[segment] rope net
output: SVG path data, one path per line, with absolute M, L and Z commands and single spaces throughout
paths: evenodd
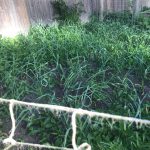
M 136 123 L 136 124 L 141 126 L 144 125 L 150 125 L 150 120 L 137 119 L 137 118 L 130 117 L 126 117 L 115 115 L 108 114 L 104 113 L 94 112 L 81 109 L 78 109 L 66 107 L 55 105 L 42 104 L 34 103 L 30 103 L 14 100 L 13 99 L 9 100 L 0 98 L 0 103 L 5 103 L 9 104 L 9 107 L 10 115 L 12 123 L 12 127 L 11 132 L 8 138 L 3 140 L 3 143 L 9 146 L 4 150 L 9 150 L 10 148 L 14 146 L 18 146 L 25 147 L 25 146 L 37 148 L 58 149 L 56 150 L 81 150 L 85 149 L 87 150 L 91 150 L 91 146 L 87 143 L 84 143 L 78 146 L 76 142 L 77 129 L 77 125 L 76 121 L 77 115 L 82 116 L 86 115 L 90 117 L 90 118 L 97 117 L 104 119 L 111 119 L 114 121 L 123 121 L 132 123 Z M 16 121 L 14 116 L 14 112 L 13 110 L 16 105 L 35 108 L 38 109 L 38 108 L 47 109 L 51 111 L 72 113 L 72 117 L 71 121 L 72 127 L 72 146 L 73 148 L 60 147 L 54 146 L 35 144 L 29 143 L 19 142 L 14 139 L 16 127 Z

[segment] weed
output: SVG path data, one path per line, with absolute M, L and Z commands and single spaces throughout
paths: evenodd
M 53 1 L 52 3 L 55 13 L 57 14 L 55 19 L 62 21 L 68 21 L 77 22 L 79 21 L 79 17 L 82 9 L 81 7 L 82 7 L 81 3 L 78 3 L 73 6 L 67 6 L 65 2 L 62 0 L 55 0 L 57 1 Z

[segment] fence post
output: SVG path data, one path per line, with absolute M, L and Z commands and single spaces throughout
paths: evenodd
M 140 0 L 134 0 L 133 3 L 133 12 L 136 17 L 139 13 L 141 8 L 140 7 Z
M 100 0 L 100 9 L 99 20 L 102 20 L 103 22 L 104 16 L 104 0 Z

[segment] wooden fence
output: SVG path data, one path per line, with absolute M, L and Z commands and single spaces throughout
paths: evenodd
M 29 26 L 35 23 L 41 22 L 45 23 L 49 23 L 52 22 L 53 18 L 55 14 L 54 14 L 51 2 L 55 0 L 0 0 L 0 34 L 5 35 L 13 35 L 19 32 L 25 32 L 28 30 Z M 129 0 L 65 0 L 68 5 L 72 5 L 80 1 L 84 4 L 83 5 L 85 12 L 82 17 L 83 18 L 87 16 L 84 14 L 92 14 L 93 12 L 97 12 L 101 15 L 103 11 L 107 12 L 110 11 L 112 12 L 117 11 L 121 11 L 130 9 L 129 4 Z M 136 0 L 136 11 L 138 12 L 143 6 L 147 6 L 150 7 L 150 0 Z

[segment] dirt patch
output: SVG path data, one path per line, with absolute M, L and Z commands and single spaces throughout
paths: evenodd
M 22 100 L 22 101 L 29 102 L 33 102 L 37 100 L 38 96 L 34 93 L 29 93 L 31 94 L 27 94 Z
M 34 144 L 38 143 L 39 140 L 37 136 L 32 137 L 32 136 L 29 135 L 27 131 L 26 126 L 24 123 L 20 123 L 20 124 L 17 128 L 15 132 L 15 136 L 14 139 L 18 141 L 21 141 L 29 143 L 36 143 Z M 4 140 L 2 139 L 5 139 L 9 137 L 12 125 L 11 120 L 12 119 L 8 118 L 6 119 L 0 119 L 0 125 L 1 123 L 0 128 L 0 150 L 4 150 L 4 146 L 5 147 L 2 141 Z M 9 150 L 18 150 L 18 148 L 17 147 L 13 147 Z M 25 148 L 25 150 L 28 150 L 28 148 Z
M 7 118 L 3 119 L 5 118 L 1 118 L 0 121 L 0 150 L 3 150 L 4 148 L 3 141 L 2 143 L 3 139 L 5 139 L 9 137 L 9 133 L 11 129 L 11 122 L 10 118 L 5 119 Z
M 63 99 L 64 93 L 64 86 L 62 85 L 58 85 L 54 87 L 55 95 L 58 100 L 59 100 Z
M 25 123 L 21 123 L 17 128 L 15 134 L 15 139 L 18 141 L 23 141 L 29 143 L 36 143 L 34 144 L 38 143 L 38 140 L 39 142 L 37 135 L 36 137 L 34 136 L 35 137 L 30 136 L 28 132 L 27 133 L 26 124 Z

